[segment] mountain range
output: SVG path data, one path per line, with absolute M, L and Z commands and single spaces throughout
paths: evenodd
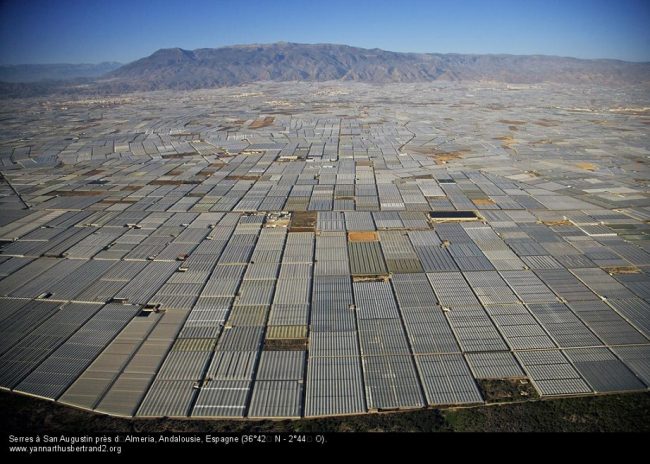
M 372 83 L 445 81 L 489 81 L 513 83 L 531 83 L 550 82 L 576 84 L 595 84 L 616 85 L 650 83 L 650 64 L 606 59 L 594 60 L 538 55 L 486 55 L 419 53 L 403 53 L 330 44 L 301 44 L 280 42 L 272 44 L 234 46 L 188 50 L 177 48 L 159 50 L 149 56 L 113 69 L 99 76 L 79 75 L 79 79 L 50 85 L 0 84 L 0 93 L 10 94 L 17 90 L 24 93 L 36 88 L 37 93 L 52 91 L 69 93 L 82 88 L 84 92 L 105 93 L 170 89 L 183 90 L 240 85 L 244 83 L 260 81 L 356 81 Z M 6 80 L 7 71 L 0 68 L 0 80 Z

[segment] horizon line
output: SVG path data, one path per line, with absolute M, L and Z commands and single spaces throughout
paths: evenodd
M 628 63 L 645 64 L 650 64 L 650 60 L 643 61 L 627 60 L 608 57 L 588 58 L 566 55 L 558 55 L 539 53 L 520 54 L 500 52 L 479 53 L 447 52 L 421 52 L 399 51 L 389 50 L 376 47 L 369 48 L 341 43 L 327 42 L 302 42 L 276 41 L 278 42 L 258 43 L 238 43 L 209 47 L 188 48 L 178 47 L 165 47 L 157 49 L 147 55 L 128 61 L 123 61 L 112 59 L 108 59 L 96 62 L 70 62 L 64 61 L 17 63 L 0 63 L 0 66 L 61 65 L 98 65 L 108 63 L 113 63 L 121 65 L 126 65 L 148 57 L 162 50 L 180 50 L 184 51 L 211 50 L 229 48 L 263 46 L 270 46 L 283 44 L 292 45 L 323 46 L 323 45 L 348 47 L 371 51 L 376 50 L 390 53 L 424 55 L 456 55 L 479 56 L 503 56 L 526 57 L 542 57 L 561 58 L 588 61 L 616 61 Z

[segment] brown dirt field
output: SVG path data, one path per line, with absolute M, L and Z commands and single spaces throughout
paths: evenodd
M 306 349 L 309 341 L 305 338 L 300 339 L 266 339 L 264 343 L 264 351 L 302 351 Z
M 254 180 L 258 180 L 260 176 L 258 175 L 241 175 L 243 176 L 235 175 L 230 175 L 225 177 L 225 179 L 232 180 L 250 180 L 250 181 Z
M 578 162 L 580 163 L 576 163 L 576 167 L 589 171 L 593 172 L 598 170 L 598 166 L 592 163 L 586 162 Z
M 52 195 L 63 196 L 81 196 L 85 197 L 92 196 L 97 196 L 106 194 L 108 192 L 98 190 L 86 191 L 77 190 L 73 191 L 57 191 L 59 190 L 51 192 Z
M 507 120 L 503 119 L 505 120 L 499 120 L 498 122 L 509 125 L 524 125 L 527 123 L 523 121 L 511 120 Z
M 547 145 L 556 143 L 552 140 L 548 139 L 542 139 L 538 140 L 529 142 L 529 143 L 530 146 Z M 556 140 L 558 141 L 562 140 L 560 139 Z
M 298 211 L 292 213 L 291 219 L 289 227 L 289 232 L 314 232 L 317 220 L 317 213 L 312 211 Z
M 363 276 L 353 275 L 352 278 L 353 282 L 384 282 L 388 281 L 389 277 L 388 275 L 373 275 Z
M 448 152 L 437 150 L 433 148 L 425 147 L 415 147 L 413 148 L 409 148 L 409 151 L 421 155 L 427 156 L 434 159 L 437 164 L 445 164 L 449 161 L 461 158 L 470 152 L 466 150 L 449 151 Z
M 502 147 L 508 149 L 512 149 L 515 144 L 517 143 L 512 135 L 506 135 L 504 136 L 495 137 L 496 140 L 498 140 L 502 141 Z
M 269 126 L 273 124 L 275 118 L 273 117 L 264 117 L 264 118 L 253 121 L 249 126 L 250 129 L 257 129 Z
M 463 151 L 457 151 L 453 152 L 447 152 L 434 155 L 435 158 L 437 163 L 439 164 L 453 160 L 462 158 L 467 152 Z
M 618 275 L 633 274 L 637 274 L 641 272 L 639 268 L 632 266 L 621 267 L 619 266 L 615 266 L 611 267 L 603 267 L 603 270 L 611 274 Z
M 485 399 L 491 403 L 525 401 L 531 399 L 537 399 L 539 396 L 528 379 L 478 379 L 479 387 Z
M 478 199 L 472 200 L 475 205 L 480 206 L 492 205 L 496 203 L 491 199 L 487 198 L 484 199 L 482 198 L 480 199 Z
M 542 119 L 538 121 L 533 122 L 535 123 L 534 124 L 544 127 L 553 127 L 558 125 L 559 124 L 555 121 L 546 119 Z
M 439 150 L 433 147 L 408 147 L 408 152 L 413 152 L 417 154 L 436 158 L 437 159 L 456 159 L 461 157 L 469 153 L 469 151 L 465 150 L 445 151 Z
M 182 180 L 184 181 L 176 180 L 154 180 L 150 182 L 149 181 L 149 185 L 188 185 L 199 184 L 203 181 L 197 180 Z
M 98 203 L 98 205 L 103 205 L 122 204 L 130 204 L 135 203 L 138 201 L 135 199 L 105 199 Z
M 572 225 L 572 223 L 570 221 L 566 220 L 559 220 L 555 221 L 542 221 L 542 224 L 549 226 L 557 226 L 568 225 Z
M 189 153 L 174 154 L 168 155 L 163 155 L 164 159 L 180 159 L 188 157 L 192 157 L 199 156 L 199 154 L 195 152 L 194 152 Z
M 369 231 L 353 231 L 348 233 L 348 238 L 350 242 L 359 242 L 378 241 L 379 239 L 377 232 Z

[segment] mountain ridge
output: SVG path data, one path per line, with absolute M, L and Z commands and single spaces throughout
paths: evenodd
M 650 63 L 638 63 L 607 59 L 590 60 L 543 55 L 404 53 L 334 44 L 302 44 L 281 42 L 272 44 L 252 44 L 190 50 L 179 48 L 160 49 L 148 56 L 127 64 L 103 76 L 120 81 L 122 85 L 142 90 L 176 89 L 183 90 L 234 85 L 257 81 L 283 81 L 304 80 L 308 81 L 347 80 L 375 83 L 400 82 L 422 82 L 440 80 L 487 80 L 517 83 L 557 82 L 562 83 L 633 83 L 650 82 Z
M 544 55 L 407 53 L 364 48 L 335 44 L 306 44 L 279 42 L 271 44 L 245 44 L 216 48 L 200 48 L 193 50 L 178 48 L 159 49 L 150 55 L 123 65 L 98 76 L 35 82 L 0 82 L 0 96 L 12 98 L 53 94 L 111 94 L 138 91 L 171 90 L 188 90 L 232 86 L 263 81 L 306 81 L 310 82 L 331 81 L 354 81 L 377 84 L 446 81 L 482 81 L 518 84 L 556 83 L 563 84 L 623 85 L 650 84 L 650 62 L 629 62 L 612 59 L 600 59 L 592 60 Z

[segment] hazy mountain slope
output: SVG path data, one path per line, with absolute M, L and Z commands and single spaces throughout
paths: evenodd
M 351 80 L 375 83 L 444 80 L 485 80 L 518 83 L 552 82 L 567 83 L 628 84 L 650 81 L 650 63 L 633 63 L 614 60 L 583 60 L 571 58 L 544 56 L 432 54 L 398 53 L 374 49 L 370 50 L 340 45 L 313 45 L 279 43 L 267 45 L 236 46 L 213 49 L 199 49 L 191 51 L 179 49 L 162 49 L 149 56 L 123 66 L 107 74 L 102 84 L 140 90 L 163 89 L 189 89 L 240 84 L 246 82 L 268 80 L 282 81 L 299 80 L 317 81 L 336 80 Z
M 121 63 L 113 62 L 104 62 L 97 64 L 36 64 L 14 65 L 4 65 L 0 66 L 0 81 L 15 83 L 20 83 L 37 82 L 47 80 L 65 80 L 79 78 L 92 78 L 97 77 L 121 67 Z
M 244 45 L 210 49 L 184 50 L 177 48 L 159 50 L 151 55 L 115 69 L 115 63 L 103 63 L 99 65 L 27 65 L 15 67 L 0 66 L 0 98 L 18 98 L 56 94 L 79 95 L 102 95 L 126 92 L 170 89 L 183 90 L 229 86 L 258 81 L 315 81 L 346 80 L 372 83 L 445 81 L 490 81 L 514 83 L 528 83 L 551 82 L 569 84 L 623 85 L 644 83 L 650 85 L 650 63 L 636 63 L 613 60 L 584 60 L 572 58 L 544 56 L 433 54 L 401 53 L 328 44 L 311 45 L 288 43 L 277 43 L 266 45 Z M 108 68 L 106 73 L 96 77 L 103 66 Z M 36 80 L 35 75 L 48 76 L 47 80 Z

